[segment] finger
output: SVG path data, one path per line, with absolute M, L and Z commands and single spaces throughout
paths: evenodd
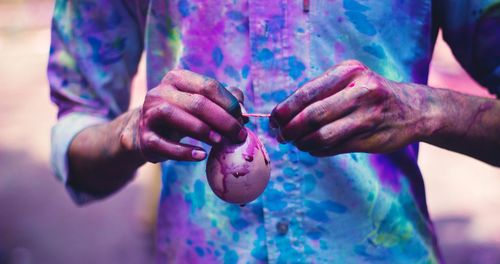
M 165 103 L 160 106 L 148 111 L 146 115 L 150 121 L 150 129 L 166 138 L 173 129 L 179 134 L 183 136 L 187 136 L 213 145 L 221 142 L 222 138 L 220 134 L 211 128 L 204 122 L 189 113 L 174 105 Z
M 363 123 L 363 118 L 353 115 L 335 121 L 326 125 L 302 138 L 293 143 L 302 151 L 309 152 L 318 151 L 326 148 L 330 148 L 341 144 L 356 136 L 371 130 L 374 128 Z
M 339 145 L 330 148 L 326 148 L 319 150 L 309 152 L 312 156 L 319 157 L 325 157 L 337 155 L 346 153 L 359 152 L 374 152 L 369 148 L 367 148 L 370 144 L 366 139 L 363 134 L 361 134 L 350 139 Z
M 166 160 L 191 161 L 200 161 L 206 158 L 207 154 L 202 148 L 186 144 L 173 142 L 163 138 L 158 135 L 152 131 L 148 131 L 143 133 L 141 137 L 141 151 L 145 159 L 149 161 L 154 163 L 159 162 Z
M 236 117 L 241 117 L 241 111 L 238 99 L 219 82 L 215 80 L 187 70 L 173 70 L 166 74 L 162 82 L 172 85 L 179 90 L 189 93 L 200 94 L 211 100 L 233 116 Z
M 244 94 L 240 89 L 233 86 L 232 86 L 228 88 L 228 91 L 237 99 L 240 104 L 244 105 Z
M 306 135 L 320 128 L 321 127 L 353 112 L 357 107 L 356 103 L 358 98 L 367 92 L 363 89 L 356 89 L 344 89 L 339 92 L 324 99 L 313 103 L 305 108 L 294 117 L 281 129 L 280 134 L 284 141 L 293 141 Z
M 222 108 L 204 96 L 199 94 L 193 94 L 180 91 L 176 91 L 166 95 L 166 99 L 173 104 L 186 111 L 199 119 L 209 126 L 213 130 L 226 137 L 238 142 L 245 141 L 247 133 L 243 126 L 236 118 L 232 116 Z
M 357 74 L 367 69 L 364 65 L 356 61 L 347 61 L 332 68 L 317 78 L 307 83 L 301 87 L 286 99 L 274 108 L 271 114 L 271 122 L 273 126 L 282 126 L 288 122 L 298 113 L 313 102 L 321 100 L 331 95 L 336 93 L 348 85 Z
M 249 122 L 249 118 L 247 116 L 243 116 L 246 112 L 245 108 L 244 107 L 244 94 L 240 89 L 233 86 L 232 86 L 227 89 L 237 98 L 238 102 L 239 100 L 241 112 L 242 114 L 241 118 L 238 118 L 239 122 L 245 124 Z

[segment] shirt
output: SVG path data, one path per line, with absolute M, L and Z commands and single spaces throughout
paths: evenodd
M 405 82 L 426 83 L 437 29 L 441 27 L 456 56 L 476 79 L 496 93 L 500 92 L 498 52 L 483 56 L 478 47 L 494 47 L 496 38 L 480 30 L 486 14 L 500 3 L 496 0 L 391 1 L 387 0 L 275 0 L 221 0 L 79 1 L 57 0 L 54 13 L 48 75 L 51 87 L 51 98 L 59 106 L 59 120 L 52 130 L 52 161 L 57 175 L 64 183 L 67 178 L 67 149 L 73 137 L 85 127 L 111 120 L 128 109 L 130 82 L 136 72 L 142 51 L 146 49 L 148 89 L 155 87 L 170 69 L 183 68 L 217 79 L 225 85 L 239 87 L 246 96 L 245 106 L 249 112 L 269 113 L 275 106 L 303 84 L 345 59 L 356 59 L 390 80 Z M 261 138 L 269 153 L 272 167 L 269 185 L 261 197 L 243 207 L 226 203 L 217 198 L 207 185 L 204 162 L 180 162 L 168 161 L 161 164 L 163 185 L 159 211 L 157 241 L 158 263 L 435 263 L 440 261 L 434 230 L 426 206 L 424 184 L 417 163 L 418 145 L 414 144 L 390 154 L 349 153 L 325 158 L 315 158 L 298 150 L 291 144 L 278 144 L 267 120 L 253 118 L 248 126 Z M 89 199 L 88 194 L 72 190 L 75 199 L 81 203 Z M 188 143 L 209 147 L 191 139 L 185 139 Z M 477 66 L 479 59 L 485 63 Z

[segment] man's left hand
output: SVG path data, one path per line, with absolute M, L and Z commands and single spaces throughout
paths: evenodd
M 271 126 L 279 129 L 279 142 L 292 142 L 299 149 L 315 156 L 330 156 L 342 153 L 355 152 L 385 153 L 395 151 L 417 140 L 428 132 L 426 127 L 434 111 L 432 105 L 427 97 L 430 88 L 423 85 L 400 83 L 389 80 L 377 74 L 358 61 L 346 61 L 333 67 L 317 78 L 305 84 L 284 101 L 276 106 L 271 115 Z

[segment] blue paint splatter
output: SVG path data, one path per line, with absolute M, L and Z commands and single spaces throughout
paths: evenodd
M 271 211 L 278 211 L 284 209 L 287 205 L 287 204 L 284 200 L 283 202 L 284 194 L 274 189 L 270 188 L 269 187 L 266 191 L 266 195 L 268 208 Z
M 187 0 L 179 0 L 178 5 L 178 10 L 183 17 L 185 17 L 189 16 L 190 11 L 189 10 L 189 4 Z
M 373 36 L 377 33 L 375 28 L 368 19 L 367 16 L 361 13 L 348 11 L 345 14 L 354 25 L 355 27 L 359 32 L 369 36 Z
M 274 58 L 274 53 L 269 50 L 270 49 L 264 48 L 266 49 L 263 49 L 256 54 L 256 59 L 259 61 L 263 61 L 270 60 Z
M 293 78 L 292 79 L 296 80 L 297 79 L 302 75 L 302 73 L 305 69 L 305 65 L 294 56 L 292 56 L 288 58 L 289 72 L 289 76 Z
M 311 174 L 306 174 L 304 177 L 304 178 L 301 188 L 302 186 L 302 191 L 306 194 L 307 194 L 313 191 L 316 186 L 316 181 L 315 177 Z
M 363 12 L 368 11 L 370 8 L 354 0 L 344 0 L 343 3 L 344 9 L 346 10 L 345 15 L 349 18 L 350 22 L 354 24 L 355 27 L 359 32 L 369 36 L 372 36 L 376 34 L 376 30 L 372 23 L 370 22 L 368 18 Z
M 235 11 L 230 11 L 228 12 L 227 13 L 227 17 L 232 20 L 240 20 L 244 18 L 244 16 L 241 12 Z
M 386 57 L 385 51 L 384 50 L 380 45 L 376 44 L 372 44 L 363 47 L 363 50 L 379 59 L 385 59 Z
M 288 192 L 292 191 L 296 189 L 296 185 L 291 183 L 286 183 L 283 185 L 283 189 Z
M 368 11 L 369 9 L 369 7 L 365 6 L 354 0 L 344 0 L 343 3 L 343 5 L 346 10 L 353 11 L 361 12 Z
M 198 180 L 195 181 L 193 194 L 192 195 L 192 203 L 194 208 L 201 209 L 205 204 L 205 183 L 198 179 Z
M 219 48 L 221 47 L 216 47 L 212 52 L 212 58 L 216 66 L 219 67 L 221 64 L 223 60 L 223 54 L 221 49 Z
M 310 238 L 314 240 L 317 240 L 321 238 L 321 232 L 317 231 L 309 231 L 311 232 L 307 232 L 306 235 Z
M 267 260 L 267 248 L 264 246 L 257 246 L 256 248 L 255 246 L 251 252 L 251 254 L 255 259 L 266 262 Z
M 328 211 L 341 214 L 345 213 L 347 211 L 347 207 L 341 204 L 330 200 L 328 200 L 320 202 L 320 207 Z
M 234 232 L 232 236 L 232 240 L 235 242 L 238 242 L 240 237 L 239 234 L 240 233 Z
M 239 258 L 237 252 L 233 250 L 229 250 L 225 252 L 224 259 L 224 264 L 235 264 L 237 263 Z
M 250 69 L 249 64 L 248 66 L 247 64 L 243 66 L 241 72 L 242 77 L 243 79 L 247 79 Z
M 305 205 L 308 209 L 306 213 L 306 216 L 316 221 L 325 223 L 330 219 L 326 212 L 328 211 L 334 213 L 342 214 L 346 212 L 347 208 L 343 205 L 336 202 L 330 200 L 317 203 L 311 200 L 306 200 Z
M 239 73 L 233 66 L 229 65 L 224 68 L 224 73 L 233 79 L 237 81 L 240 81 L 241 79 Z
M 194 248 L 196 249 L 195 250 L 198 256 L 199 255 L 201 257 L 203 257 L 205 254 L 204 249 L 198 246 Z

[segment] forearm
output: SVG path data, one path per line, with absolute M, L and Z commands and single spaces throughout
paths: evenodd
M 68 184 L 75 189 L 99 196 L 104 196 L 113 192 L 121 188 L 133 177 L 134 173 L 145 161 L 134 147 L 135 133 L 136 128 L 133 124 L 139 119 L 139 110 L 132 110 L 125 113 L 108 123 L 91 127 L 85 129 L 76 136 L 70 145 L 68 153 L 69 157 L 69 171 Z
M 426 88 L 430 90 L 427 100 L 430 104 L 428 114 L 428 124 L 426 133 L 422 139 L 422 141 L 453 151 L 461 153 L 481 160 L 495 166 L 500 166 L 500 101 L 494 99 L 471 96 L 443 89 L 438 89 Z

